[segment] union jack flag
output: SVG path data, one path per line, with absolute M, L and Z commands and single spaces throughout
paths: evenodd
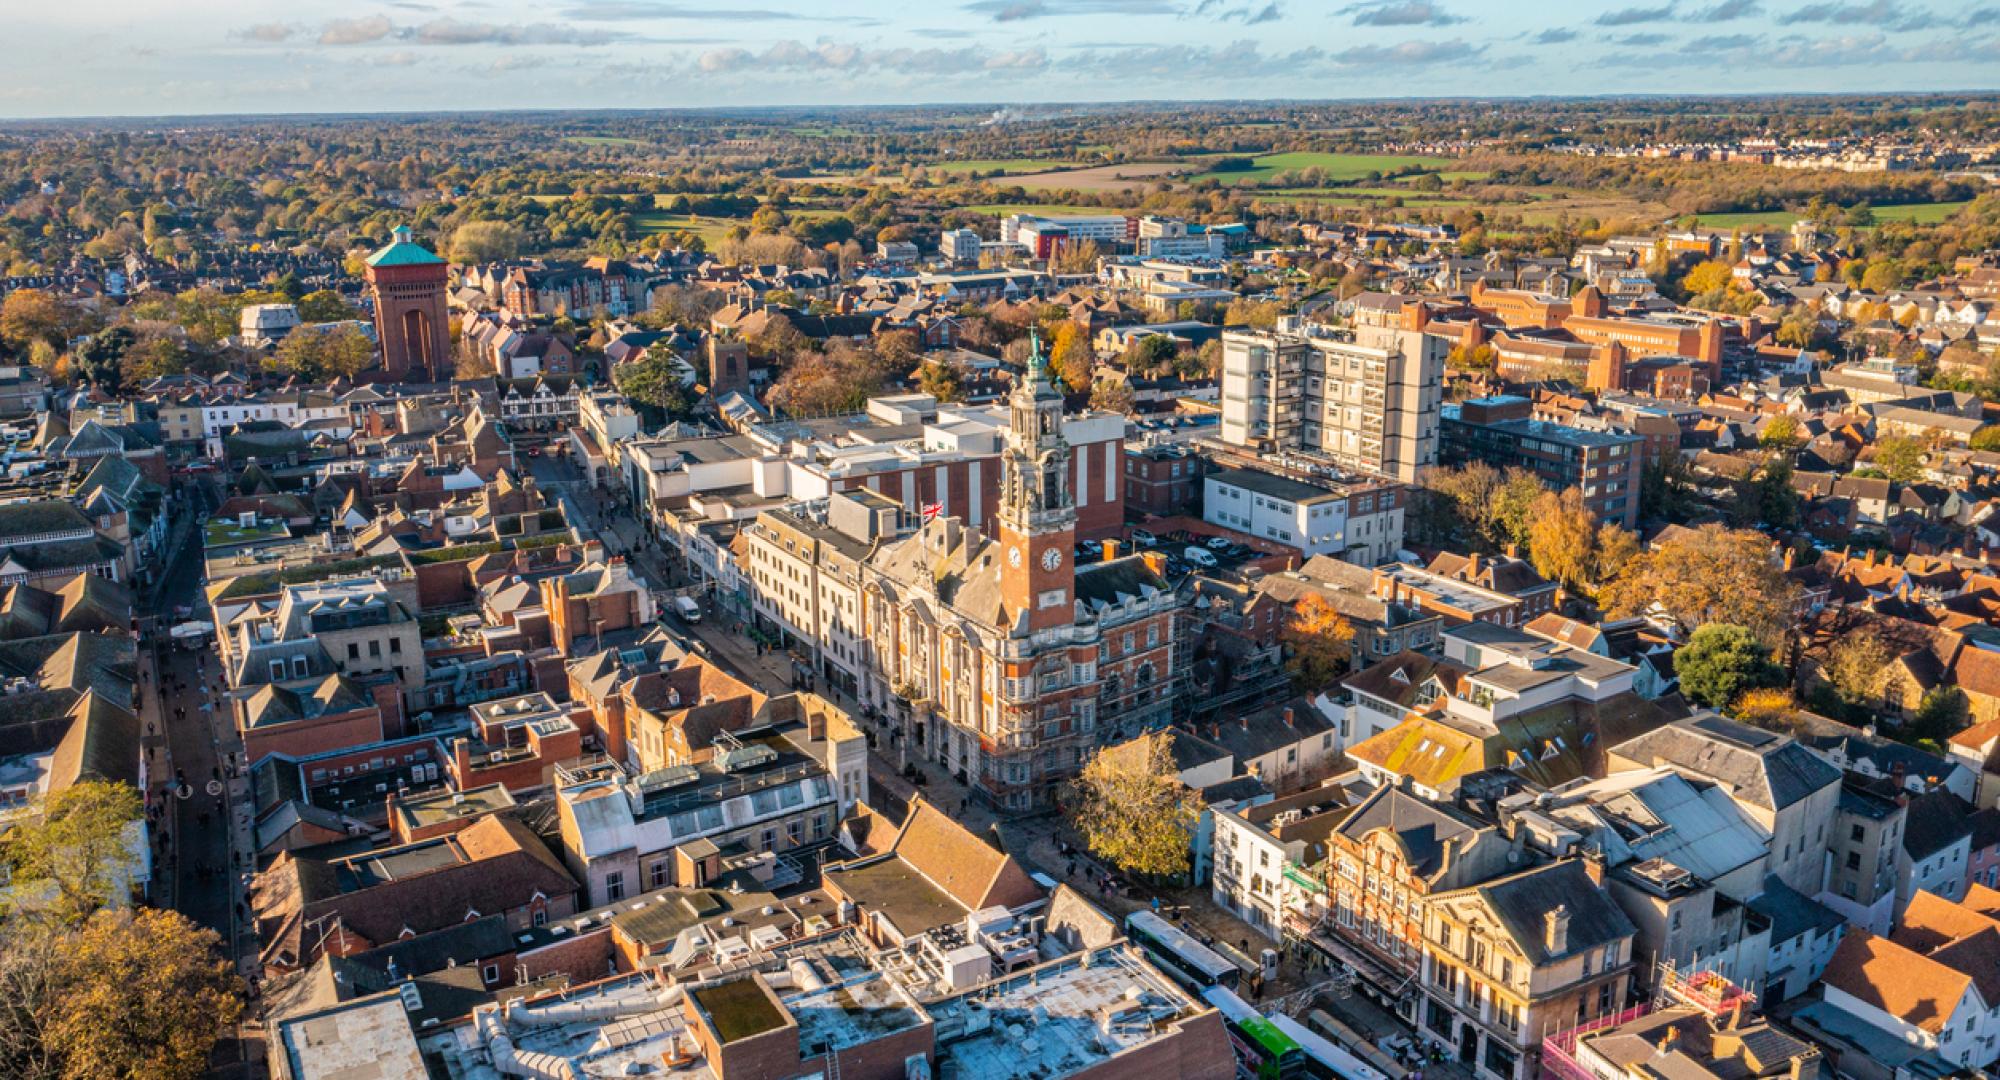
M 928 521 L 940 515 L 943 510 L 942 502 L 926 503 L 921 507 L 921 513 L 923 521 Z

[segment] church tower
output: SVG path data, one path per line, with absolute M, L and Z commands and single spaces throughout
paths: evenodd
M 1073 562 L 1076 511 L 1069 485 L 1070 449 L 1062 436 L 1062 396 L 1049 379 L 1038 338 L 1034 338 L 1026 377 L 1014 387 L 1009 399 L 1010 423 L 1002 458 L 1002 486 L 996 519 L 1002 554 L 1001 593 L 1010 628 L 1025 626 L 1030 632 L 1073 622 L 1075 574 Z

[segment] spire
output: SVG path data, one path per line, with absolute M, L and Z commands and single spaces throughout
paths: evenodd
M 1039 337 L 1038 328 L 1031 327 L 1029 333 L 1031 351 L 1028 363 L 1027 378 L 1029 385 L 1033 386 L 1046 380 L 1046 362 Z

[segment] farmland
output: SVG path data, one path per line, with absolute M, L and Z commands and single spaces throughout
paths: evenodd
M 1312 152 L 1289 152 L 1252 158 L 1252 168 L 1205 172 L 1189 178 L 1196 181 L 1211 179 L 1227 184 L 1264 181 L 1283 172 L 1298 172 L 1317 167 L 1330 180 L 1338 182 L 1368 178 L 1370 174 L 1408 168 L 1441 165 L 1451 159 L 1385 154 L 1355 154 Z

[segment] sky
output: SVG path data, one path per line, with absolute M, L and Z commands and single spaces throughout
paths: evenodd
M 9 61 L 0 72 L 0 117 L 144 116 L 238 113 L 1267 99 L 1719 92 L 1856 92 L 1990 89 L 2000 86 L 2000 0 L 1312 0 L 485 0 L 90 0 L 71 4 L 15 0 L 6 22 Z

